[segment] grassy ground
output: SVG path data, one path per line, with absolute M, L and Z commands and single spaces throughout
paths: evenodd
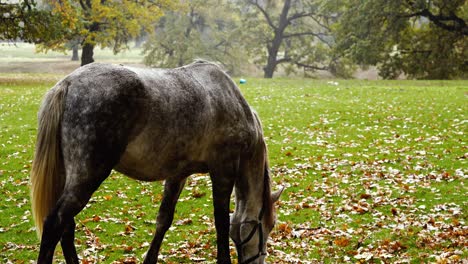
M 467 146 L 468 81 L 340 81 L 332 84 L 326 81 L 279 79 L 270 80 L 249 79 L 241 88 L 250 104 L 258 111 L 263 121 L 270 154 L 274 186 L 287 186 L 279 206 L 279 222 L 272 234 L 267 261 L 273 263 L 362 262 L 370 263 L 425 262 L 455 263 L 468 260 L 467 243 Z M 0 261 L 4 263 L 30 263 L 38 254 L 38 243 L 31 218 L 28 189 L 28 178 L 36 132 L 36 113 L 42 95 L 61 76 L 50 74 L 0 74 L 0 215 Z M 154 232 L 155 216 L 161 197 L 162 183 L 144 183 L 131 180 L 117 173 L 113 174 L 98 190 L 85 210 L 77 216 L 77 246 L 84 263 L 140 263 Z M 163 263 L 215 262 L 215 234 L 212 217 L 210 184 L 207 175 L 195 175 L 189 180 L 178 205 L 173 227 L 167 236 L 162 249 Z M 55 258 L 64 261 L 59 249 Z

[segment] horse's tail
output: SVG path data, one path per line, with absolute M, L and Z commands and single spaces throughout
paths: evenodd
M 32 211 L 39 240 L 42 235 L 44 221 L 52 208 L 56 203 L 63 190 L 65 180 L 64 173 L 63 158 L 61 150 L 60 129 L 61 118 L 63 110 L 63 101 L 67 91 L 67 85 L 62 81 L 47 93 L 41 107 L 38 116 L 38 127 L 36 147 L 30 178 Z

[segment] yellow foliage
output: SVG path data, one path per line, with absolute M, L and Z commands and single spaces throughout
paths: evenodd
M 164 15 L 164 11 L 182 8 L 182 4 L 178 1 L 162 0 L 149 1 L 141 0 L 91 0 L 87 6 L 84 0 L 81 5 L 79 1 L 67 0 L 45 0 L 46 4 L 49 4 L 54 14 L 58 14 L 62 20 L 62 27 L 69 29 L 69 35 L 65 36 L 59 43 L 47 43 L 40 48 L 44 50 L 51 49 L 63 49 L 64 45 L 70 41 L 76 39 L 82 40 L 87 43 L 104 47 L 113 47 L 114 51 L 118 51 L 125 47 L 126 42 L 133 38 L 137 37 L 143 31 L 153 34 L 154 26 L 159 19 Z

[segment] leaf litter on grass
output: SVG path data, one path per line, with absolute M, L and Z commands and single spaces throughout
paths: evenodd
M 388 105 L 383 94 L 366 100 L 363 112 L 334 111 L 330 108 L 312 118 L 300 128 L 297 124 L 270 129 L 275 142 L 282 145 L 282 157 L 278 158 L 285 165 L 276 165 L 273 169 L 277 184 L 284 185 L 293 190 L 287 196 L 288 200 L 280 203 L 281 219 L 286 219 L 273 234 L 271 254 L 286 263 L 350 262 L 377 262 L 392 263 L 418 260 L 442 263 L 457 263 L 467 259 L 466 199 L 462 198 L 466 192 L 466 147 L 464 138 L 466 131 L 466 105 L 443 106 L 445 114 L 441 114 L 435 109 L 449 99 L 444 98 L 438 102 L 429 97 L 429 113 L 421 97 L 417 109 L 398 104 Z M 328 101 L 336 100 L 343 105 L 337 108 L 346 109 L 347 105 L 358 100 L 332 97 Z M 310 220 L 302 216 L 311 210 L 319 215 Z M 315 149 L 316 155 L 310 155 L 301 149 Z M 429 196 L 419 197 L 422 189 Z M 450 198 L 457 198 L 457 203 L 449 202 Z M 294 217 L 303 221 L 293 221 Z
M 468 150 L 466 146 L 467 112 L 466 98 L 460 97 L 466 89 L 457 88 L 458 83 L 448 82 L 441 88 L 415 82 L 367 82 L 341 81 L 337 85 L 305 80 L 253 80 L 242 90 L 262 118 L 270 154 L 274 187 L 282 185 L 288 187 L 278 205 L 279 220 L 269 240 L 267 261 L 274 263 L 405 263 L 410 262 L 461 263 L 467 259 L 466 188 Z M 77 218 L 77 247 L 83 263 L 140 263 L 151 241 L 155 226 L 155 217 L 161 198 L 162 184 L 141 183 L 129 180 L 118 174 L 112 174 L 96 193 L 87 207 Z M 2 213 L 7 213 L 12 218 L 3 219 L 0 228 L 0 258 L 8 263 L 18 263 L 35 257 L 38 248 L 28 206 L 28 166 L 31 162 L 34 131 L 28 131 L 36 126 L 31 116 L 35 116 L 36 109 L 27 104 L 39 104 L 42 91 L 32 90 L 21 97 L 17 91 L 24 89 L 9 85 L 8 102 L 0 102 L 1 139 L 3 146 L 0 173 L 0 182 L 2 193 Z M 163 245 L 161 258 L 164 263 L 214 263 L 216 252 L 215 232 L 212 211 L 211 184 L 207 175 L 194 175 L 188 181 L 178 205 L 175 219 Z M 59 250 L 56 255 L 58 263 L 64 261 Z M 231 253 L 234 259 L 236 252 L 231 242 Z

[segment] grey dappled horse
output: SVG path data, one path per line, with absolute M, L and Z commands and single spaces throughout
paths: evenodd
M 274 202 L 278 200 L 281 191 L 271 193 L 266 148 L 259 119 L 249 106 L 232 80 L 216 65 L 208 62 L 198 61 L 192 64 L 176 69 L 143 69 L 101 64 L 91 64 L 80 68 L 65 78 L 47 93 L 39 112 L 39 124 L 35 155 L 31 175 L 31 187 L 32 207 L 36 226 L 41 242 L 38 263 L 51 263 L 56 245 L 60 240 L 66 263 L 79 263 L 74 243 L 75 222 L 74 218 L 87 204 L 93 193 L 114 169 L 132 178 L 145 181 L 165 180 L 164 194 L 157 218 L 156 233 L 143 263 L 156 263 L 164 235 L 171 225 L 176 204 L 187 177 L 192 174 L 209 172 L 212 181 L 215 224 L 217 235 L 217 263 L 230 263 L 229 236 L 234 240 L 238 254 L 239 263 L 264 263 L 266 252 L 266 242 L 275 222 Z M 229 216 L 230 194 L 235 186 L 235 211 L 230 221 Z

